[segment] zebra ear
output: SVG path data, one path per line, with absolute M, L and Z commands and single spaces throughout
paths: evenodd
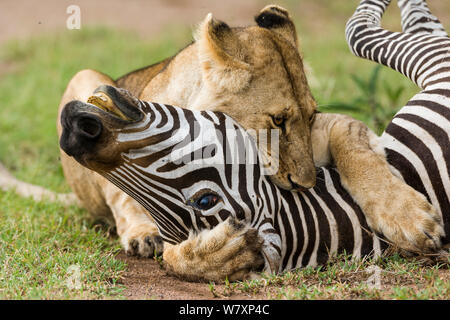
M 245 62 L 243 53 L 238 38 L 227 24 L 221 21 L 214 19 L 210 12 L 199 27 L 194 37 L 198 43 L 198 53 L 200 62 L 202 66 L 203 75 L 209 84 L 210 82 L 216 89 L 237 92 L 246 87 L 249 83 L 251 78 L 250 65 Z
M 259 14 L 255 18 L 256 23 L 259 27 L 268 29 L 278 33 L 291 43 L 294 47 L 298 48 L 298 41 L 296 29 L 294 24 L 287 10 L 279 6 L 275 5 L 268 5 L 261 10 Z

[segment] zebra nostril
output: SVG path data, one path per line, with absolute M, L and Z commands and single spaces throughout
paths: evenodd
M 93 139 L 97 138 L 101 133 L 102 131 L 102 123 L 97 118 L 88 116 L 84 116 L 76 120 L 75 126 L 79 134 L 81 134 L 84 138 Z

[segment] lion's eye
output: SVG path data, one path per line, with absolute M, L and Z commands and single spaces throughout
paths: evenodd
M 190 201 L 191 205 L 196 208 L 202 210 L 207 210 L 212 208 L 220 201 L 220 197 L 216 194 L 212 193 L 208 193 L 201 196 L 197 199 L 194 199 Z
M 276 116 L 272 116 L 272 119 L 275 125 L 279 127 L 284 127 L 285 123 L 286 120 L 284 116 L 278 115 Z

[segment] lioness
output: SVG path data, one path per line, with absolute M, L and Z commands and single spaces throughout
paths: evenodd
M 195 41 L 176 55 L 156 64 L 128 74 L 115 81 L 103 74 L 93 70 L 83 70 L 76 74 L 69 83 L 60 103 L 60 111 L 69 101 L 76 100 L 86 101 L 96 87 L 105 84 L 126 88 L 141 99 L 190 108 L 214 110 L 226 113 L 242 124 L 246 129 L 280 129 L 280 170 L 270 178 L 282 188 L 300 190 L 313 187 L 316 179 L 315 166 L 335 165 L 340 172 L 343 185 L 365 212 L 369 226 L 400 247 L 412 251 L 428 251 L 438 247 L 443 230 L 436 212 L 428 203 L 423 195 L 408 186 L 390 172 L 382 150 L 378 147 L 377 136 L 362 123 L 347 116 L 316 113 L 317 106 L 308 86 L 298 45 L 296 29 L 287 11 L 279 6 L 270 5 L 264 8 L 256 17 L 257 26 L 231 28 L 223 22 L 215 20 L 210 13 L 201 24 L 195 34 Z M 84 207 L 96 216 L 113 217 L 123 246 L 126 252 L 147 257 L 163 251 L 163 245 L 155 225 L 142 207 L 135 201 L 99 175 L 81 166 L 61 150 L 62 165 L 68 182 Z M 57 124 L 59 137 L 62 132 L 59 113 Z

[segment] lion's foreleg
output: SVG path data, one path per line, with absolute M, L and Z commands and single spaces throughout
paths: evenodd
M 67 181 L 85 209 L 89 211 L 95 217 L 100 217 L 110 220 L 112 215 L 115 221 L 118 233 L 125 251 L 130 254 L 135 254 L 147 257 L 151 256 L 155 253 L 160 254 L 163 249 L 163 244 L 155 224 L 143 207 L 100 175 L 82 166 L 71 157 L 66 154 L 61 149 L 61 160 L 65 176 Z M 75 75 L 69 83 L 60 103 L 57 125 L 59 137 L 61 133 L 60 114 L 64 105 L 73 100 L 86 101 L 99 86 L 106 84 L 115 86 L 114 80 L 105 75 L 93 70 L 82 70 Z
M 347 116 L 331 114 L 318 114 L 313 125 L 312 134 L 314 159 L 317 165 L 325 165 L 329 163 L 334 163 L 340 174 L 342 184 L 352 196 L 364 212 L 369 226 L 374 230 L 381 233 L 396 245 L 404 249 L 414 251 L 431 251 L 437 249 L 440 245 L 440 237 L 444 234 L 440 217 L 436 210 L 430 205 L 424 196 L 405 183 L 391 172 L 382 147 L 378 142 L 378 137 L 363 123 Z
M 155 255 L 159 255 L 163 252 L 164 244 L 156 226 L 153 220 L 144 207 L 143 207 L 136 201 L 121 190 L 107 181 L 101 186 L 107 203 L 114 217 L 116 223 L 117 231 L 122 245 L 126 253 L 132 255 L 138 255 L 144 257 L 151 257 Z

